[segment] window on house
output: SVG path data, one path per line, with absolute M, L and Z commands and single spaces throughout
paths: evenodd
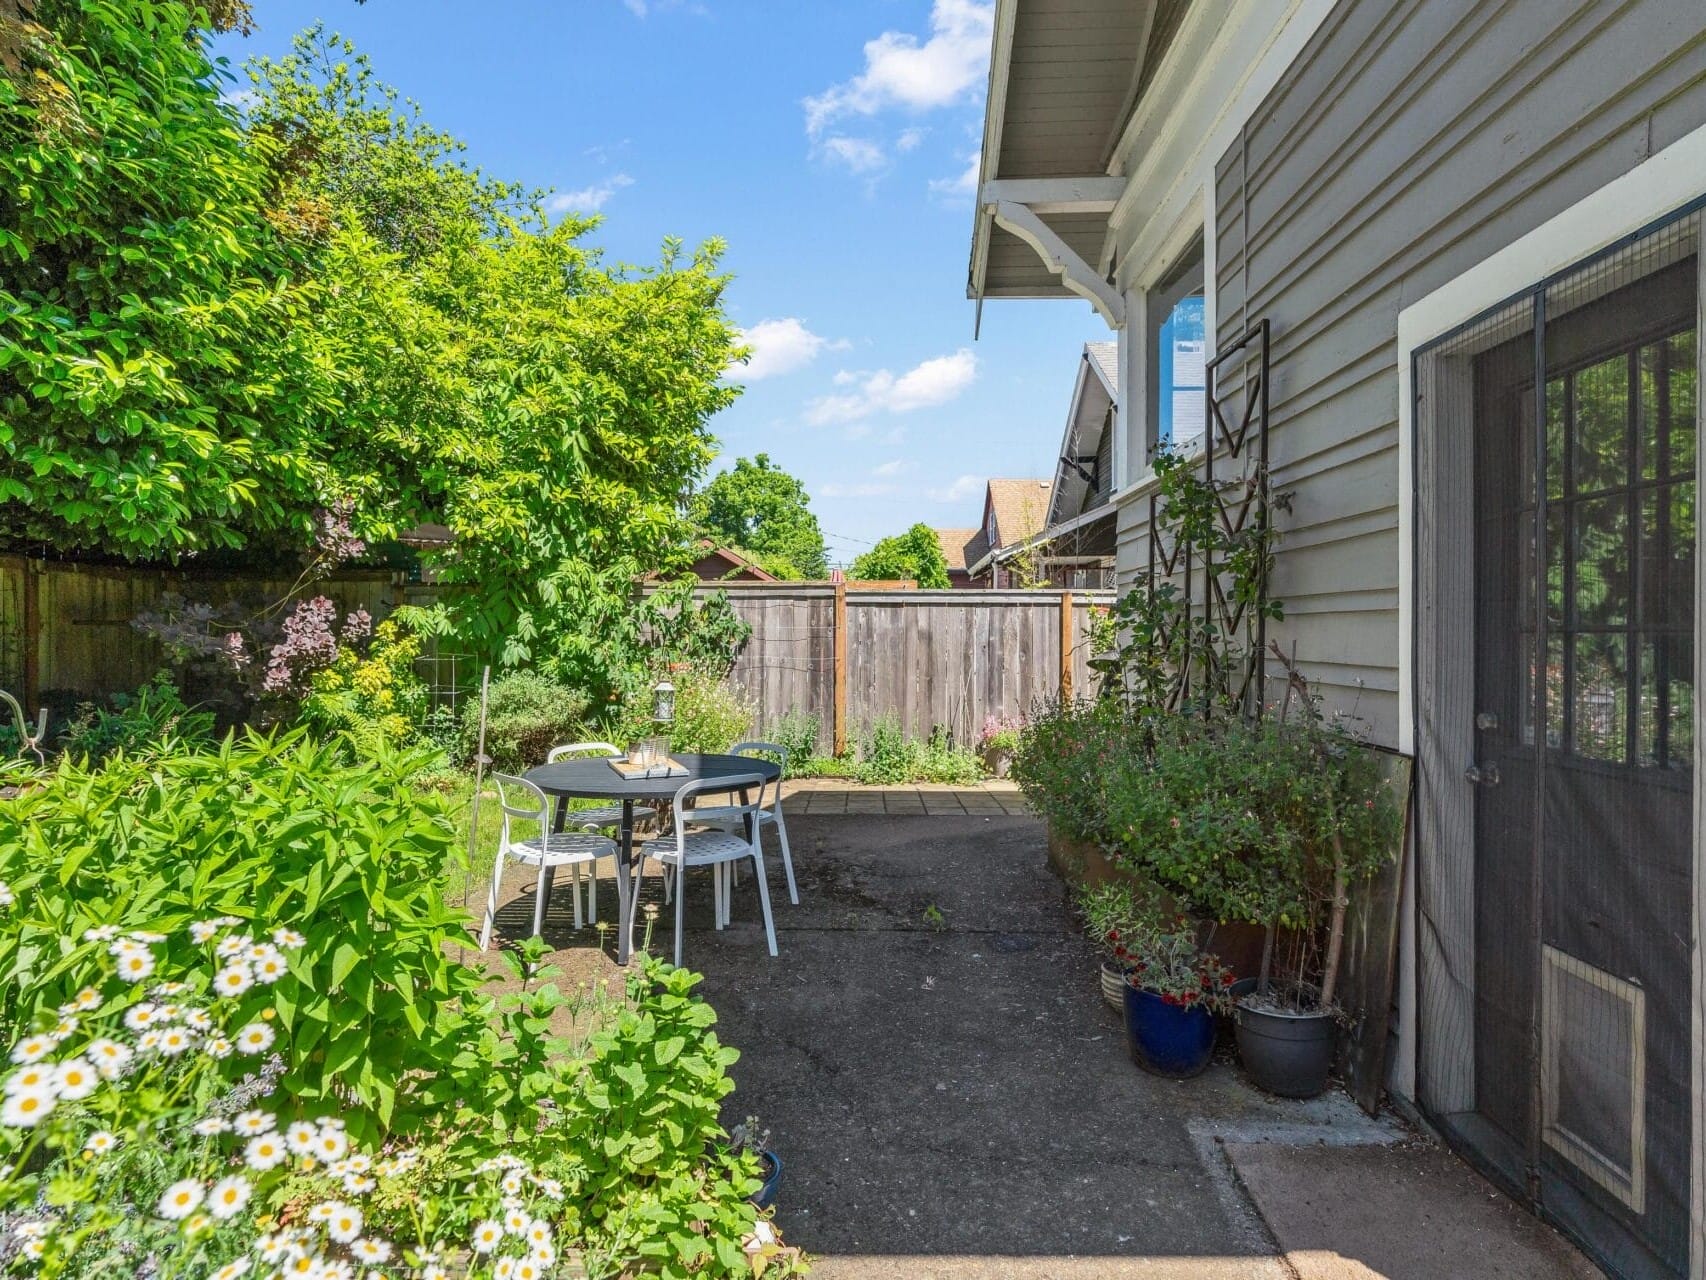
M 1186 252 L 1160 282 L 1148 289 L 1147 310 L 1152 367 L 1146 390 L 1147 422 L 1146 456 L 1151 459 L 1161 448 L 1190 449 L 1203 438 L 1205 413 L 1204 386 L 1207 339 L 1206 328 L 1203 249 L 1200 240 Z

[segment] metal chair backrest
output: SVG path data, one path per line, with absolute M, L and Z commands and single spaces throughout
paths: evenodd
M 512 819 L 528 820 L 539 823 L 541 836 L 548 832 L 550 824 L 549 801 L 541 789 L 526 779 L 495 772 L 490 775 L 497 787 L 502 818 L 501 843 L 506 848 L 513 842 L 511 836 Z
M 686 829 L 693 811 L 684 804 L 695 795 L 706 792 L 728 793 L 732 802 L 725 807 L 736 813 L 756 819 L 756 814 L 763 806 L 763 797 L 767 783 L 763 774 L 755 772 L 750 774 L 744 774 L 690 781 L 679 788 L 673 797 L 673 812 L 678 850 L 684 850 Z M 756 796 L 741 802 L 735 793 L 755 787 Z M 753 828 L 755 834 L 757 829 L 755 820 Z
M 781 801 L 781 782 L 787 775 L 787 762 L 789 753 L 786 748 L 778 744 L 754 740 L 737 743 L 731 749 L 731 754 L 736 756 L 755 755 L 775 756 L 781 771 L 777 778 L 773 802 L 774 806 L 779 806 Z
M 549 750 L 546 763 L 554 763 L 560 760 L 583 755 L 597 754 L 609 757 L 619 757 L 624 753 L 613 744 L 602 742 L 585 742 L 558 745 Z

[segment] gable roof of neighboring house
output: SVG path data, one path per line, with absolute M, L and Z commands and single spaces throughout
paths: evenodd
M 935 529 L 949 572 L 965 572 L 974 560 L 971 554 L 972 546 L 975 539 L 980 548 L 986 548 L 986 543 L 982 541 L 981 529 Z
M 1046 526 L 1052 487 L 1051 481 L 1031 478 L 1002 478 L 988 480 L 986 512 L 994 515 L 993 546 L 998 549 L 1024 541 Z
M 1118 402 L 1118 347 L 1116 342 L 1086 342 L 1077 370 L 1046 522 L 1050 528 L 1105 503 L 1112 486 L 1111 437 L 1109 433 Z
M 704 581 L 728 580 L 773 582 L 779 579 L 743 554 L 730 547 L 718 545 L 703 539 L 698 545 L 698 556 L 691 567 L 694 574 Z

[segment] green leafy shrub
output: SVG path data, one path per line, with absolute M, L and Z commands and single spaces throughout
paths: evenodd
M 861 783 L 890 785 L 912 782 L 965 785 L 979 781 L 983 775 L 982 762 L 976 754 L 967 749 L 954 746 L 944 725 L 935 727 L 928 739 L 922 742 L 909 737 L 897 720 L 883 716 L 868 726 L 862 742 L 856 777 Z
M 544 762 L 551 747 L 578 739 L 585 726 L 588 703 L 584 695 L 533 671 L 511 673 L 492 683 L 489 692 L 485 750 L 497 770 L 515 774 Z M 464 703 L 458 756 L 464 763 L 473 761 L 479 741 L 479 699 L 473 696 Z
M 1032 713 L 1021 730 L 1011 772 L 1032 810 L 1047 820 L 1051 828 L 1069 837 L 1105 842 L 1109 839 L 1110 781 L 1113 769 L 1133 752 L 1139 739 L 1139 723 L 1126 717 L 1116 702 L 1078 700 L 1045 704 Z M 1141 785 L 1141 771 L 1133 766 L 1121 773 L 1122 786 Z
M 768 740 L 783 748 L 788 754 L 789 776 L 798 776 L 806 763 L 818 754 L 817 746 L 821 729 L 819 717 L 806 712 L 790 711 L 772 724 L 764 734 Z
M 457 855 L 446 803 L 405 785 L 427 762 L 425 753 L 381 750 L 357 763 L 297 732 L 282 737 L 229 740 L 217 751 L 168 750 L 149 760 L 117 755 L 98 768 L 68 757 L 0 809 L 0 875 L 17 899 L 0 921 L 0 1034 L 22 1035 L 76 995 L 91 931 L 150 930 L 167 936 L 157 963 L 179 968 L 201 951 L 188 932 L 193 921 L 229 915 L 263 938 L 282 927 L 305 938 L 277 983 L 249 991 L 234 1006 L 247 1017 L 270 1007 L 291 1036 L 280 1085 L 301 1100 L 337 1101 L 353 1132 L 371 1133 L 390 1121 L 401 1101 L 448 1103 L 452 1085 L 429 1074 L 459 1053 L 467 1022 L 461 1003 L 479 987 L 479 973 L 453 963 L 447 951 L 468 941 L 465 917 L 445 904 L 441 889 L 445 864 Z
M 362 646 L 340 644 L 333 664 L 312 673 L 298 713 L 302 722 L 323 735 L 346 734 L 359 753 L 370 754 L 381 743 L 399 747 L 415 737 L 427 714 L 428 690 L 413 668 L 421 650 L 421 639 L 388 620 L 376 626 L 371 640 Z
M 154 754 L 177 747 L 192 746 L 212 741 L 216 717 L 210 712 L 189 707 L 168 675 L 162 671 L 133 695 L 119 694 L 112 697 L 110 708 L 90 702 L 82 703 L 64 730 L 60 744 L 68 754 L 96 761 L 119 750 L 133 756 Z

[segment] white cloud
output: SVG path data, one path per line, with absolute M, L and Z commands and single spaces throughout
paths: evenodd
M 905 130 L 899 135 L 896 141 L 896 149 L 902 152 L 909 152 L 917 148 L 923 141 L 929 131 L 920 127 L 913 127 Z
M 981 156 L 980 151 L 974 150 L 969 154 L 966 167 L 956 176 L 948 178 L 932 179 L 929 184 L 929 189 L 932 195 L 954 198 L 972 196 L 977 190 L 979 177 Z
M 960 100 L 981 85 L 986 75 L 993 28 L 993 4 L 967 0 L 935 0 L 930 16 L 931 36 L 922 41 L 912 33 L 889 31 L 864 44 L 865 68 L 859 75 L 803 102 L 808 133 L 817 138 L 831 122 L 849 115 L 870 116 L 893 105 L 918 112 L 946 106 Z
M 219 102 L 245 113 L 259 105 L 262 96 L 252 88 L 233 89 L 228 90 L 220 95 Z
M 935 501 L 945 503 L 953 503 L 962 502 L 983 493 L 987 482 L 985 477 L 967 474 L 962 474 L 947 486 L 928 490 L 928 496 Z
M 868 173 L 882 168 L 887 162 L 887 157 L 881 145 L 871 139 L 839 135 L 824 139 L 820 146 L 825 153 L 855 173 Z
M 873 474 L 879 476 L 892 476 L 900 473 L 910 468 L 911 464 L 907 459 L 894 459 L 879 465 L 873 469 Z
M 634 179 L 625 173 L 617 173 L 604 181 L 579 190 L 555 193 L 546 200 L 545 205 L 548 212 L 558 214 L 570 212 L 591 213 L 599 211 L 621 189 L 633 185 Z
M 744 382 L 752 382 L 790 373 L 812 362 L 824 350 L 841 350 L 851 345 L 844 340 L 833 341 L 813 332 L 797 317 L 764 320 L 742 331 L 740 337 L 742 344 L 751 348 L 751 355 L 745 366 L 731 366 L 730 375 Z
M 887 369 L 855 375 L 837 374 L 834 385 L 853 388 L 842 393 L 821 397 L 806 407 L 806 422 L 815 426 L 856 423 L 877 413 L 905 413 L 946 403 L 961 395 L 976 378 L 977 360 L 969 348 L 962 348 L 952 354 L 928 359 L 897 377 Z

